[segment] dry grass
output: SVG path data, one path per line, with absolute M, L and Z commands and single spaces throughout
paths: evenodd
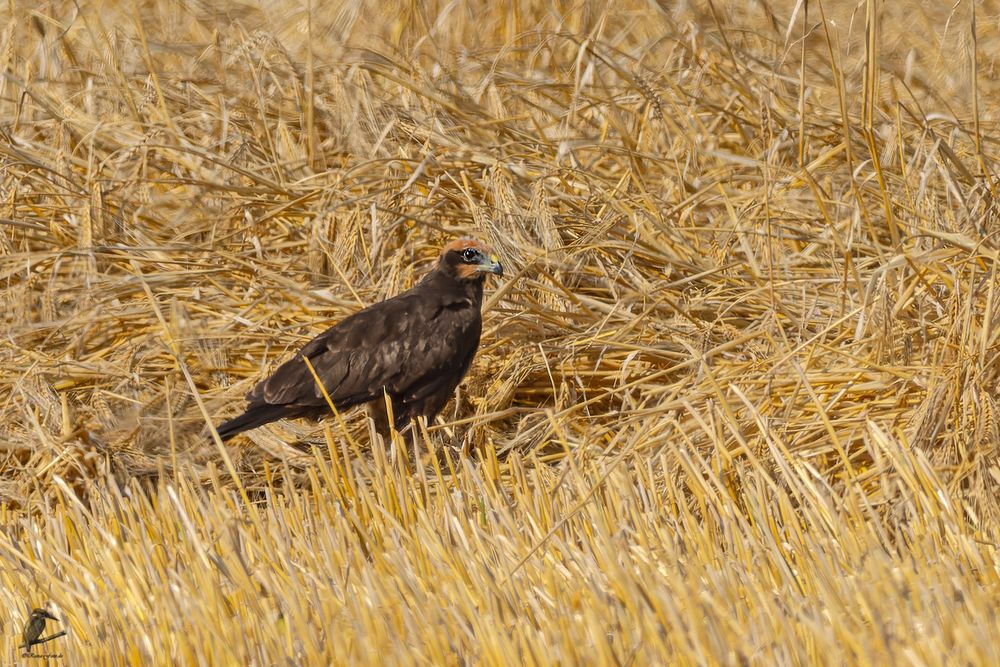
M 655 664 L 1000 664 L 998 444 L 997 143 L 1000 138 L 999 31 L 994 3 L 745 3 L 568 3 L 372 2 L 227 4 L 184 2 L 12 2 L 2 10 L 0 196 L 2 523 L 0 534 L 0 661 L 12 660 L 28 606 L 49 605 L 69 634 L 43 647 L 71 664 Z M 457 398 L 414 448 L 370 446 L 367 422 L 356 413 L 320 426 L 291 422 L 262 428 L 222 449 L 205 436 L 206 421 L 233 415 L 260 374 L 330 322 L 413 284 L 444 240 L 471 232 L 496 244 L 511 275 L 491 288 L 482 350 Z

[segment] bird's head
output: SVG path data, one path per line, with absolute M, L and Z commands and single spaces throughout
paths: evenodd
M 31 620 L 46 619 L 56 620 L 58 619 L 46 610 L 41 608 L 34 608 L 31 613 Z
M 465 238 L 452 241 L 443 248 L 438 263 L 438 269 L 458 280 L 465 281 L 482 281 L 488 273 L 503 276 L 503 268 L 498 257 L 491 247 L 475 239 Z

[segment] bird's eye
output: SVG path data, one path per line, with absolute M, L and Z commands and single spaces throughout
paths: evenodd
M 462 256 L 463 260 L 467 262 L 471 262 L 475 260 L 478 254 L 477 250 L 473 248 L 468 248 L 463 251 Z

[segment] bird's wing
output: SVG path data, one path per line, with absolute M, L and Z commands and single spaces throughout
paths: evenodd
M 385 386 L 391 393 L 399 393 L 425 377 L 454 363 L 456 340 L 461 338 L 454 318 L 445 316 L 452 311 L 429 301 L 416 290 L 372 306 L 347 318 L 310 341 L 290 360 L 279 367 L 270 377 L 258 384 L 247 397 L 251 404 L 322 406 L 327 403 L 302 357 L 308 358 L 335 405 L 345 407 L 379 398 Z

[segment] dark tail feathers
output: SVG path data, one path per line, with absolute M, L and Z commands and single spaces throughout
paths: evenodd
M 233 419 L 224 422 L 217 427 L 217 431 L 222 440 L 227 440 L 240 433 L 283 418 L 296 416 L 296 411 L 289 406 L 281 405 L 260 404 L 255 406 L 251 406 L 241 415 Z

